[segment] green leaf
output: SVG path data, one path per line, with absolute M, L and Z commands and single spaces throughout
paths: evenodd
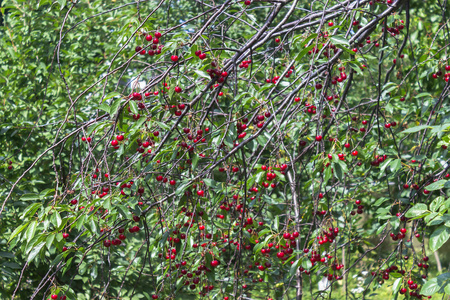
M 57 0 L 60 5 L 60 10 L 64 9 L 64 8 L 66 4 L 66 1 L 68 0 Z
M 295 275 L 297 271 L 298 268 L 298 264 L 300 260 L 296 260 L 291 266 L 289 273 L 289 274 L 291 277 Z
M 45 242 L 41 242 L 31 250 L 27 259 L 27 261 L 28 263 L 32 261 L 37 255 L 44 246 L 47 243 Z
M 209 187 L 214 188 L 216 187 L 216 182 L 212 179 L 208 178 L 204 178 L 206 179 L 203 179 L 204 183 Z
M 433 183 L 427 186 L 426 185 L 426 190 L 431 191 L 438 190 L 444 188 L 444 186 L 447 182 L 447 180 L 440 180 L 438 181 Z
M 40 196 L 37 194 L 33 194 L 29 193 L 31 194 L 25 194 L 20 197 L 20 200 L 23 201 L 29 201 L 36 200 L 40 199 Z
M 102 110 L 108 113 L 110 112 L 110 106 L 105 103 L 102 103 L 99 107 L 98 105 L 98 109 Z
M 336 35 L 334 36 L 333 36 L 329 39 L 331 40 L 333 44 L 337 45 L 340 44 L 345 45 L 349 47 L 350 47 L 350 45 L 347 39 L 342 35 Z
M 8 241 L 8 243 L 13 239 L 22 231 L 30 224 L 28 223 L 26 223 L 16 228 L 11 235 Z
M 425 129 L 432 128 L 431 126 L 425 125 L 421 125 L 419 126 L 414 127 L 410 128 L 409 128 L 403 131 L 402 133 L 413 133 L 418 132 Z
M 133 114 L 138 114 L 138 107 L 135 101 L 129 101 L 130 109 Z
M 435 278 L 428 280 L 422 287 L 420 294 L 421 294 L 425 296 L 430 296 L 434 294 L 438 291 L 440 287 L 437 282 L 437 278 Z
M 115 115 L 120 107 L 121 103 L 123 99 L 119 98 L 120 99 L 116 99 L 111 105 L 110 111 L 109 112 L 111 116 Z
M 104 101 L 108 100 L 114 97 L 121 96 L 121 94 L 117 92 L 110 92 L 112 93 L 108 93 L 103 100 Z
M 324 185 L 326 184 L 331 177 L 332 175 L 331 169 L 330 167 L 326 167 L 325 170 L 324 181 Z
M 394 160 L 390 163 L 390 167 L 393 172 L 397 171 L 398 170 L 402 167 L 401 163 L 401 159 L 396 159 Z
M 431 251 L 437 251 L 443 244 L 447 242 L 450 237 L 450 228 L 447 227 L 443 225 L 439 227 L 431 234 L 429 241 L 429 245 Z
M 27 242 L 31 242 L 30 241 L 34 236 L 36 229 L 37 225 L 37 221 L 32 221 L 29 226 L 26 233 L 27 241 Z
M 129 211 L 125 206 L 121 205 L 118 205 L 116 206 L 123 218 L 127 219 L 131 219 L 132 217 L 131 213 Z
M 438 211 L 440 207 L 444 204 L 445 200 L 445 198 L 441 196 L 433 200 L 431 204 L 430 205 L 430 210 L 434 212 Z
M 405 215 L 408 218 L 418 217 L 423 215 L 428 212 L 427 206 L 425 204 L 421 203 L 417 204 L 416 205 L 409 209 Z
M 205 72 L 200 70 L 194 70 L 195 73 L 200 77 L 206 78 L 206 79 L 210 80 L 212 78 L 208 75 L 209 74 Z
M 196 168 L 198 163 L 199 159 L 198 155 L 194 154 L 193 153 L 192 162 L 192 169 L 194 172 Z
M 338 163 L 333 163 L 333 168 L 335 177 L 339 180 L 342 181 L 343 179 L 343 171 L 340 164 Z
M 398 280 L 397 278 L 393 285 L 393 294 L 396 294 L 399 290 L 401 286 L 402 278 L 398 278 Z
M 376 234 L 380 234 L 385 228 L 387 226 L 387 222 L 385 223 L 377 229 Z
M 295 58 L 296 61 L 300 61 L 302 57 L 304 57 L 308 52 L 314 48 L 314 45 L 311 45 L 303 49 L 299 52 Z
M 220 182 L 226 182 L 227 178 L 227 173 L 225 172 L 220 172 L 219 170 L 215 169 L 213 172 L 213 176 L 215 181 Z

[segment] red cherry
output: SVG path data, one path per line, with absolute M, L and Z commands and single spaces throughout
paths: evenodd
M 171 59 L 173 62 L 177 62 L 179 58 L 177 57 L 179 56 L 173 55 L 172 54 Z
M 220 263 L 216 260 L 212 260 L 214 261 L 211 261 L 210 265 L 213 267 L 217 267 L 219 264 Z
M 317 135 L 319 136 L 316 136 L 315 140 L 316 138 L 316 142 L 317 140 L 318 142 L 322 140 L 322 136 L 321 135 Z

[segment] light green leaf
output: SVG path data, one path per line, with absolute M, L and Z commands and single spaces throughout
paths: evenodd
M 133 114 L 138 114 L 138 107 L 135 101 L 129 101 L 130 109 Z
M 431 234 L 429 241 L 429 245 L 431 251 L 437 251 L 443 244 L 447 242 L 450 237 L 450 228 L 446 227 L 443 225 L 439 227 Z
M 44 246 L 47 243 L 45 242 L 41 242 L 31 250 L 29 255 L 27 259 L 27 261 L 28 263 L 32 261 L 37 255 Z
M 402 133 L 413 133 L 418 132 L 425 129 L 430 128 L 431 128 L 431 126 L 425 125 L 419 125 L 421 126 L 417 126 L 415 127 L 409 128 L 403 131 Z
M 444 188 L 445 183 L 446 185 L 447 180 L 440 180 L 438 181 L 433 183 L 425 187 L 426 190 L 431 191 L 438 190 Z
M 436 293 L 439 289 L 440 288 L 437 282 L 437 278 L 435 278 L 428 280 L 422 287 L 420 294 L 421 294 L 425 296 L 430 296 Z
M 340 44 L 345 45 L 349 47 L 350 47 L 350 45 L 347 39 L 342 35 L 336 35 L 334 36 L 333 36 L 329 39 L 331 40 L 333 44 L 337 45 Z
M 421 216 L 428 212 L 427 206 L 425 204 L 421 203 L 417 204 L 408 210 L 408 211 L 405 216 L 408 218 L 411 218 Z

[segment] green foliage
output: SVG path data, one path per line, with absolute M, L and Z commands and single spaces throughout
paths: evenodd
M 52 1 L 3 0 L 1 4 L 0 69 L 1 98 L 0 123 L 0 201 L 0 299 L 47 299 L 52 293 L 72 299 L 152 299 L 153 294 L 162 299 L 233 299 L 242 295 L 251 299 L 295 297 L 302 281 L 303 299 L 329 298 L 398 297 L 402 288 L 419 291 L 421 295 L 450 294 L 448 256 L 450 231 L 448 158 L 450 105 L 448 101 L 448 49 L 447 10 L 438 2 L 397 1 L 392 5 L 349 1 L 348 12 L 340 9 L 339 2 L 253 1 L 248 7 L 242 2 L 224 1 Z M 155 50 L 145 37 L 162 32 Z M 407 282 L 410 278 L 419 285 L 415 290 Z M 437 250 L 442 263 L 430 257 Z M 145 56 L 135 51 L 137 46 L 145 48 Z M 203 60 L 196 51 L 206 54 Z

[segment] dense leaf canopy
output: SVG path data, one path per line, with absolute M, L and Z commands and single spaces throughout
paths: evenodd
M 448 155 L 450 120 L 449 8 L 446 0 L 345 0 L 315 1 L 283 0 L 119 0 L 51 1 L 2 0 L 1 4 L 0 51 L 0 164 L 0 299 L 344 299 L 423 299 L 450 296 L 450 257 L 444 253 L 450 251 L 450 176 Z

